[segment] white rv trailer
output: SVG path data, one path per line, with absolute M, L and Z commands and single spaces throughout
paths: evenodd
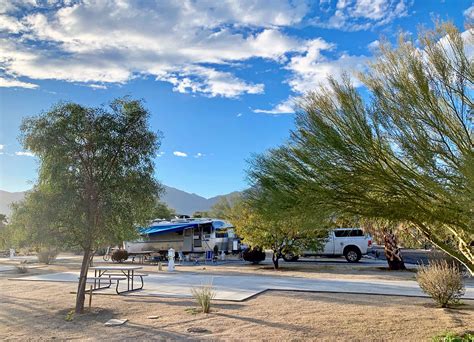
M 141 239 L 130 242 L 124 242 L 124 247 L 128 252 L 137 253 L 144 251 L 153 251 L 164 255 L 171 247 L 177 252 L 185 254 L 204 253 L 207 251 L 213 251 L 215 245 L 219 251 L 223 251 L 227 253 L 237 252 L 240 247 L 240 239 L 235 235 L 233 226 L 229 223 L 223 220 L 215 219 L 204 219 L 186 218 L 167 221 L 161 220 L 154 220 L 149 227 L 140 229 Z

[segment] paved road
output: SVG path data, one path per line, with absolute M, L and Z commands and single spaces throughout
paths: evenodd
M 434 251 L 422 249 L 405 249 L 401 248 L 401 253 L 405 263 L 417 265 L 420 264 L 428 264 L 431 257 L 433 257 Z M 375 257 L 375 250 L 377 253 L 377 259 L 380 260 L 386 261 L 384 250 L 384 246 L 373 246 L 372 249 L 373 252 L 368 255 Z

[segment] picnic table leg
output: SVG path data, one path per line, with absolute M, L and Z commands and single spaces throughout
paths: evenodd
M 92 291 L 93 293 L 92 285 L 90 286 L 89 301 L 89 311 L 91 310 L 92 298 Z

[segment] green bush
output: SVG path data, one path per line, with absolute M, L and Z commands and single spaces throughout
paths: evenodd
M 245 261 L 248 261 L 254 263 L 252 264 L 257 264 L 265 260 L 266 256 L 264 251 L 260 247 L 256 247 L 247 249 L 243 252 L 242 256 Z
M 111 258 L 113 262 L 116 262 L 121 263 L 126 260 L 127 260 L 129 255 L 127 251 L 123 249 L 118 249 L 113 252 Z
M 446 307 L 450 304 L 457 303 L 464 293 L 464 286 L 462 274 L 460 270 L 456 265 L 448 263 L 446 260 L 432 261 L 428 266 L 422 265 L 419 268 L 416 278 L 420 287 L 426 294 L 430 295 L 437 304 L 441 307 Z

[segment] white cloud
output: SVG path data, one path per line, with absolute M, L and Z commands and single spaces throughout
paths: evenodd
M 156 157 L 160 158 L 166 153 L 162 151 L 158 153 L 157 153 Z
M 174 151 L 173 154 L 174 155 L 178 157 L 186 157 L 188 156 L 187 153 L 178 151 Z
M 35 157 L 36 156 L 32 153 L 27 151 L 19 151 L 14 153 L 16 154 L 14 155 L 21 156 Z
M 403 17 L 408 15 L 409 1 L 403 0 L 338 0 L 332 14 L 329 19 L 315 18 L 312 21 L 313 24 L 320 27 L 349 31 L 366 30 L 375 27 L 387 24 L 398 18 Z M 325 12 L 330 11 L 326 7 Z
M 167 81 L 174 85 L 173 90 L 182 93 L 201 93 L 213 97 L 221 95 L 227 97 L 236 97 L 244 93 L 253 94 L 259 94 L 264 92 L 264 84 L 249 84 L 237 78 L 230 73 L 225 72 L 221 72 L 211 68 L 199 67 L 186 67 L 175 73 L 168 73 L 162 76 L 158 76 L 157 79 Z
M 6 145 L 0 144 L 0 150 L 3 150 L 5 146 Z
M 104 90 L 107 89 L 107 86 L 99 84 L 89 84 L 88 86 L 91 88 L 96 89 L 100 89 Z
M 238 114 L 235 116 L 240 117 L 244 114 L 240 113 L 236 113 Z
M 14 76 L 24 76 L 34 79 L 54 79 L 75 82 L 93 83 L 95 88 L 105 87 L 107 83 L 123 83 L 143 75 L 153 75 L 158 80 L 172 83 L 175 91 L 199 93 L 209 96 L 236 97 L 242 94 L 261 94 L 264 90 L 263 84 L 256 84 L 237 78 L 230 69 L 220 70 L 221 66 L 256 58 L 270 59 L 280 63 L 286 61 L 290 53 L 303 51 L 304 44 L 301 40 L 283 33 L 280 27 L 300 23 L 310 8 L 304 1 L 277 0 L 270 6 L 262 0 L 204 2 L 182 1 L 138 2 L 130 0 L 91 0 L 82 2 L 41 4 L 42 10 L 31 10 L 35 5 L 16 4 L 5 9 L 0 24 L 7 32 L 16 34 L 0 40 L 0 64 L 5 73 Z M 18 16 L 18 21 L 10 15 L 12 11 Z M 24 11 L 18 12 L 18 7 L 22 7 Z
M 474 20 L 474 5 L 472 5 L 472 6 L 466 9 L 463 13 L 463 15 L 464 15 L 466 19 L 473 20 Z
M 0 14 L 0 32 L 4 31 L 2 32 L 18 33 L 25 28 L 23 24 L 14 17 L 6 15 Z
M 34 89 L 38 87 L 38 85 L 32 83 L 20 81 L 16 79 L 12 78 L 5 78 L 0 76 L 0 87 L 19 87 L 23 88 Z
M 380 47 L 380 42 L 379 40 L 375 40 L 373 41 L 367 45 L 367 48 L 370 50 L 368 51 L 374 52 L 378 51 Z
M 205 154 L 199 152 L 193 156 L 196 158 L 200 158 L 205 156 Z
M 335 59 L 329 59 L 322 53 L 333 50 L 335 46 L 326 42 L 321 39 L 316 39 L 311 42 L 306 53 L 293 56 L 286 68 L 293 72 L 288 82 L 293 91 L 299 94 L 303 94 L 311 90 L 317 89 L 322 85 L 326 85 L 329 76 L 340 79 L 343 73 L 347 72 L 350 76 L 354 76 L 354 71 L 363 71 L 369 58 L 365 56 L 355 56 L 344 53 Z M 355 86 L 360 86 L 361 84 L 355 77 L 351 77 Z
M 274 107 L 273 108 L 268 110 L 262 109 L 255 109 L 252 111 L 256 113 L 275 114 L 289 114 L 294 113 L 295 101 L 294 97 L 290 97 L 290 98 L 278 104 Z
M 295 94 L 302 95 L 310 91 L 318 89 L 319 87 L 327 85 L 330 76 L 337 80 L 341 80 L 343 74 L 347 74 L 355 86 L 361 86 L 362 84 L 356 77 L 355 73 L 365 69 L 370 57 L 364 56 L 355 56 L 344 53 L 333 59 L 328 58 L 325 54 L 331 52 L 335 49 L 335 45 L 327 42 L 321 39 L 315 39 L 307 44 L 307 50 L 303 53 L 295 54 L 285 67 L 292 73 L 287 82 Z M 295 97 L 290 97 L 270 109 L 254 109 L 253 111 L 257 113 L 277 114 L 294 113 L 295 101 Z

